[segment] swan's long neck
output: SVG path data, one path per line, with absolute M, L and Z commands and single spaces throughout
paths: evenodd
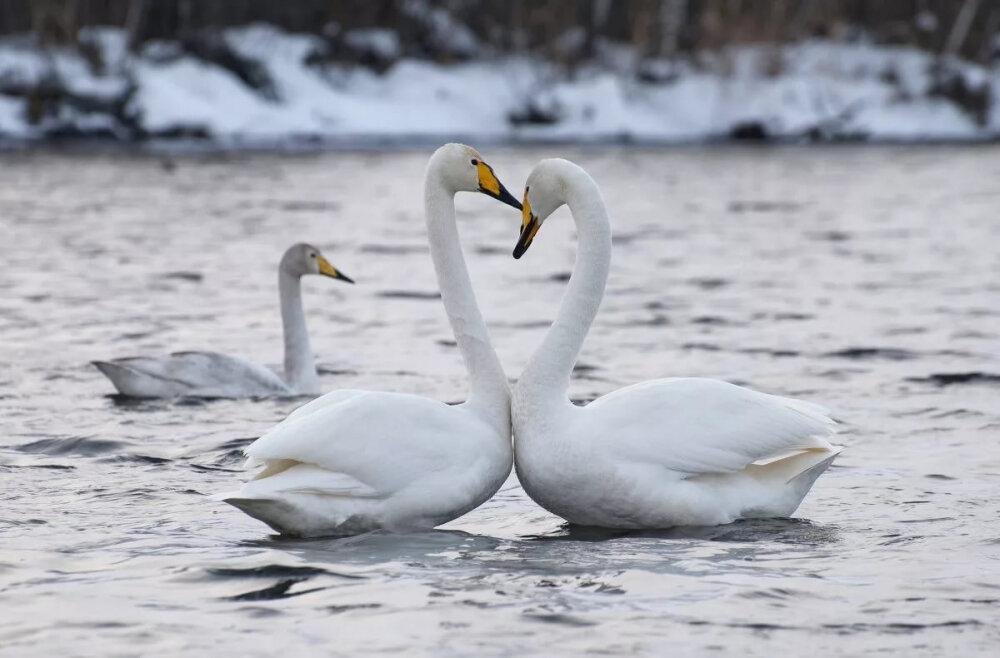
M 573 271 L 556 318 L 539 347 L 533 354 L 519 380 L 518 387 L 524 392 L 536 399 L 556 399 L 565 400 L 571 374 L 586 336 L 599 308 L 604 292 L 609 270 L 612 246 L 610 222 L 598 187 L 583 170 L 573 170 L 566 175 L 566 200 L 577 227 L 578 249 Z
M 285 382 L 297 393 L 319 393 L 319 383 L 310 342 L 303 308 L 300 278 L 279 267 L 279 288 L 284 344 L 284 364 Z
M 447 190 L 433 160 L 428 168 L 425 184 L 425 210 L 430 250 L 443 303 L 470 379 L 469 404 L 503 430 L 509 429 L 509 390 L 506 377 L 492 344 L 487 327 L 478 306 L 462 251 L 455 219 L 454 192 Z

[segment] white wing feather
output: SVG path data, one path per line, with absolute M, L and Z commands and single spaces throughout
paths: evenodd
M 235 357 L 215 352 L 191 352 L 176 352 L 166 357 L 132 357 L 94 363 L 115 385 L 121 393 L 126 395 L 155 397 L 185 395 L 236 397 L 247 395 L 261 395 L 290 394 L 290 389 L 275 373 L 258 364 Z
M 693 378 L 674 378 L 648 381 L 618 390 L 587 405 L 581 418 L 597 449 L 610 450 L 616 460 L 645 464 L 654 463 L 671 470 L 693 475 L 737 472 L 756 462 L 761 463 L 805 450 L 834 448 L 824 437 L 832 433 L 835 422 L 817 405 L 765 394 L 716 380 Z
M 470 466 L 477 458 L 476 450 L 462 450 L 463 445 L 475 445 L 474 436 L 491 436 L 495 433 L 487 424 L 460 406 L 452 406 L 419 396 L 396 393 L 347 390 L 330 393 L 302 407 L 246 448 L 247 457 L 259 461 L 288 460 L 315 465 L 332 472 L 344 474 L 384 494 L 399 490 L 415 480 L 433 471 Z

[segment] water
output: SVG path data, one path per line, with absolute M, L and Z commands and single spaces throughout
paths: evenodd
M 310 240 L 359 283 L 354 287 L 316 277 L 305 281 L 308 316 L 326 387 L 381 387 L 457 401 L 464 395 L 464 375 L 436 291 L 422 224 L 421 179 L 426 152 L 146 157 L 111 154 L 22 153 L 0 156 L 0 598 L 0 655 L 345 655 L 402 652 L 408 655 L 695 654 L 836 654 L 974 655 L 992 653 L 1000 640 L 1000 306 L 1000 148 L 878 148 L 609 150 L 491 150 L 486 154 L 506 185 L 517 192 L 534 161 L 555 151 L 585 165 L 602 185 L 615 220 L 615 254 L 608 294 L 583 353 L 571 394 L 586 400 L 634 381 L 668 375 L 706 375 L 827 404 L 844 420 L 844 453 L 809 494 L 795 518 L 645 534 L 581 533 L 530 503 L 512 479 L 490 503 L 439 531 L 413 536 L 372 535 L 340 540 L 288 541 L 208 495 L 230 489 L 243 475 L 239 450 L 297 405 L 298 401 L 124 401 L 88 362 L 92 359 L 214 348 L 277 365 L 281 361 L 275 266 L 291 241 Z M 548 221 L 524 260 L 511 260 L 519 216 L 483 196 L 459 196 L 459 223 L 479 296 L 507 371 L 516 376 L 554 313 L 575 253 L 567 215 Z

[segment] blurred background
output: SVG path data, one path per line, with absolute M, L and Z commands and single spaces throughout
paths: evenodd
M 984 140 L 1000 135 L 997 106 L 1000 6 L 995 0 L 783 0 L 764 2 L 737 0 L 303 0 L 278 3 L 257 0 L 0 0 L 0 136 L 16 141 L 79 136 L 124 140 L 192 138 L 232 143 L 311 143 L 329 141 L 431 141 L 460 136 L 491 140 L 695 141 L 707 139 L 857 140 Z

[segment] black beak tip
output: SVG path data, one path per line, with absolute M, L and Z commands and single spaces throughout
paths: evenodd
M 495 194 L 481 187 L 480 191 L 489 196 L 495 199 L 518 210 L 518 211 L 522 210 L 522 203 L 515 197 L 502 185 L 500 185 L 499 192 Z
M 355 284 L 355 281 L 349 277 L 343 274 L 340 274 L 338 278 L 341 280 L 351 284 Z
M 505 194 L 507 196 L 501 195 L 501 201 L 514 208 L 519 211 L 523 211 L 523 204 L 514 197 L 508 193 Z M 506 190 L 503 191 L 506 192 Z

